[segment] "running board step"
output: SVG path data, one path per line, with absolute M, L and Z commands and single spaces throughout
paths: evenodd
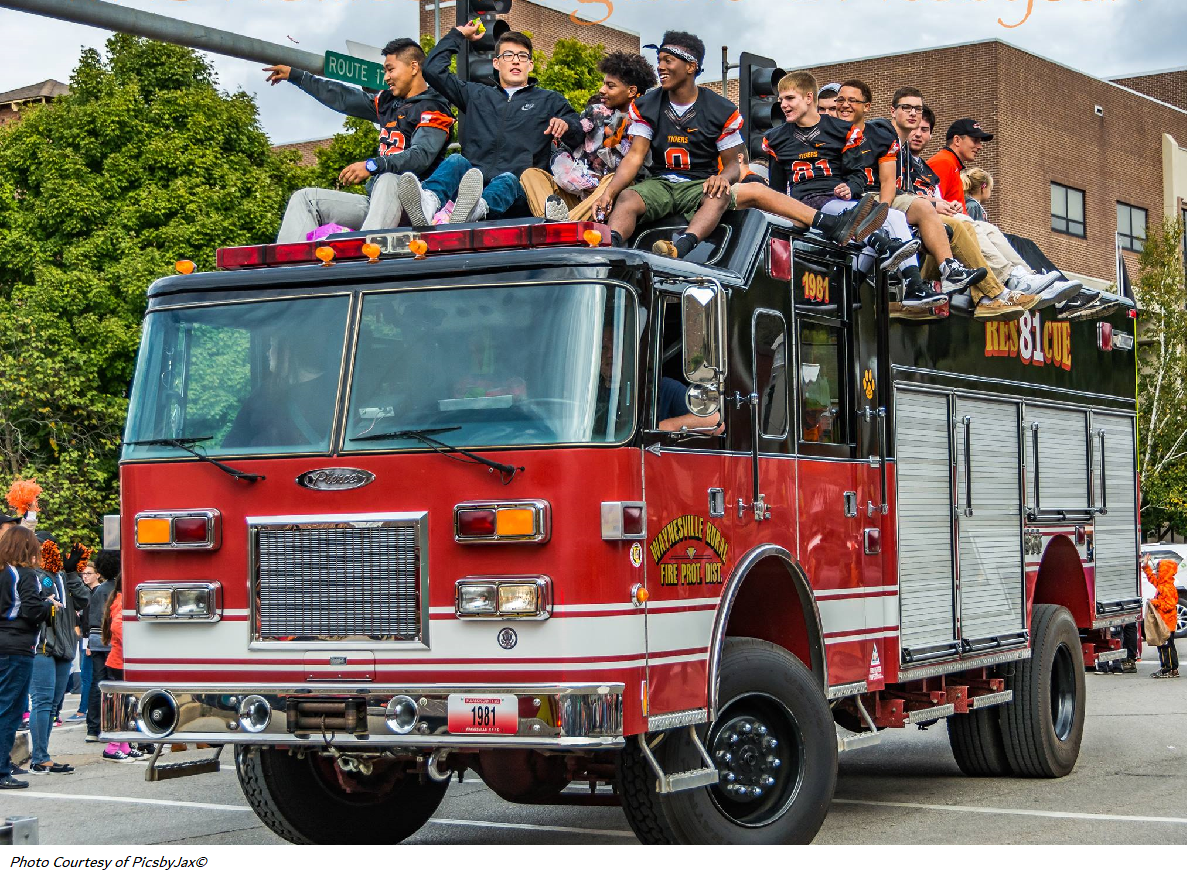
M 937 706 L 924 709 L 914 710 L 907 713 L 905 719 L 905 725 L 918 724 L 948 717 L 955 713 L 955 704 L 944 704 Z
M 219 760 L 222 750 L 222 746 L 215 746 L 213 756 L 195 761 L 169 763 L 162 765 L 156 765 L 157 760 L 164 748 L 164 744 L 158 743 L 145 773 L 145 781 L 150 782 L 156 782 L 164 780 L 175 779 L 209 773 L 215 773 L 220 771 L 220 764 Z
M 657 777 L 656 790 L 658 794 L 669 794 L 717 784 L 720 779 L 718 771 L 696 733 L 696 726 L 688 726 L 687 730 L 692 741 L 707 767 L 667 775 L 663 771 L 646 741 L 646 735 L 640 739 L 640 748 Z
M 838 730 L 837 735 L 837 747 L 838 753 L 877 745 L 882 741 L 882 731 L 872 731 L 842 736 Z
M 1096 654 L 1095 661 L 1097 665 L 1126 658 L 1127 654 L 1124 649 L 1117 649 L 1100 652 Z
M 983 695 L 970 699 L 968 705 L 970 710 L 979 709 L 1009 703 L 1013 700 L 1013 690 L 1006 690 L 1000 692 Z

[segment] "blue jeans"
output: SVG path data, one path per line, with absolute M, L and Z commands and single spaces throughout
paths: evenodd
M 85 650 L 85 640 L 79 640 L 80 668 L 80 701 L 78 709 L 79 713 L 85 714 L 88 710 L 89 692 L 92 680 L 92 662 Z
M 487 184 L 482 195 L 488 206 L 488 219 L 498 219 L 512 212 L 523 213 L 527 208 L 527 196 L 519 180 L 514 174 L 505 173 L 496 177 Z M 474 166 L 461 155 L 455 154 L 446 158 L 438 168 L 423 184 L 423 189 L 436 195 L 441 205 L 456 199 L 463 175 Z
M 23 716 L 26 697 L 30 682 L 34 658 L 31 651 L 28 655 L 0 654 L 0 777 L 8 777 L 11 773 L 10 754 L 15 741 L 16 732 Z
M 52 729 L 53 713 L 64 697 L 72 660 L 59 660 L 50 655 L 38 654 L 34 657 L 32 677 L 29 688 L 31 703 L 30 725 L 32 744 L 32 764 L 41 764 L 51 760 L 48 754 L 48 743 Z

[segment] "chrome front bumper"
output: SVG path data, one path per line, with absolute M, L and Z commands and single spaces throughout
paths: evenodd
M 102 682 L 102 739 L 112 741 L 166 740 L 179 743 L 292 746 L 354 748 L 454 749 L 513 748 L 580 750 L 614 749 L 623 746 L 623 685 L 617 684 L 578 686 L 523 685 L 515 686 L 434 686 L 345 688 L 341 685 L 315 684 L 297 686 L 205 684 L 180 688 L 164 684 Z M 460 693 L 482 695 L 515 695 L 519 700 L 518 731 L 514 734 L 488 735 L 450 734 L 447 723 L 447 696 Z M 290 705 L 314 699 L 323 702 L 365 701 L 365 731 L 292 731 L 288 724 Z M 141 699 L 151 692 L 165 692 L 176 701 L 177 722 L 169 732 L 149 732 L 141 713 Z M 385 717 L 388 704 L 395 695 L 407 696 L 418 703 L 417 727 L 403 735 L 390 728 Z M 260 696 L 270 705 L 271 717 L 262 731 L 248 731 L 241 723 L 239 706 L 247 696 Z

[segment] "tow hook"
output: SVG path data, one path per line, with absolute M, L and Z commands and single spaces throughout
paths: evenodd
M 448 782 L 451 778 L 453 770 L 447 767 L 442 769 L 447 753 L 438 751 L 431 754 L 426 763 L 426 772 L 429 777 L 436 782 Z
M 366 776 L 370 776 L 373 772 L 373 766 L 371 762 L 365 759 L 361 759 L 345 755 L 339 755 L 336 761 L 339 768 L 346 773 L 356 773 Z

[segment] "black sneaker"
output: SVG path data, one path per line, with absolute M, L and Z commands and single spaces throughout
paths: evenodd
M 961 292 L 983 281 L 987 276 L 988 271 L 984 268 L 970 269 L 958 264 L 952 264 L 949 269 L 947 275 L 942 278 L 942 289 L 945 294 L 950 296 Z
M 864 239 L 883 225 L 889 208 L 886 204 L 879 203 L 876 195 L 867 192 L 854 208 L 838 215 L 818 214 L 818 229 L 834 244 L 843 246 L 855 239 Z
M 21 776 L 25 775 L 29 773 L 27 769 L 22 768 L 14 764 L 11 769 L 10 774 L 14 776 Z
M 921 241 L 913 238 L 894 247 L 899 241 L 892 242 L 892 250 L 880 261 L 880 266 L 884 271 L 891 272 L 897 271 L 901 267 L 911 258 L 917 254 L 921 247 Z
M 1127 658 L 1120 660 L 1120 673 L 1125 674 L 1136 674 L 1137 672 L 1136 660 Z
M 4 776 L 0 778 L 0 790 L 11 789 L 25 789 L 29 787 L 29 782 L 16 779 L 11 776 Z
M 110 751 L 105 750 L 102 754 L 103 759 L 120 762 L 133 761 L 134 758 L 120 750 Z

